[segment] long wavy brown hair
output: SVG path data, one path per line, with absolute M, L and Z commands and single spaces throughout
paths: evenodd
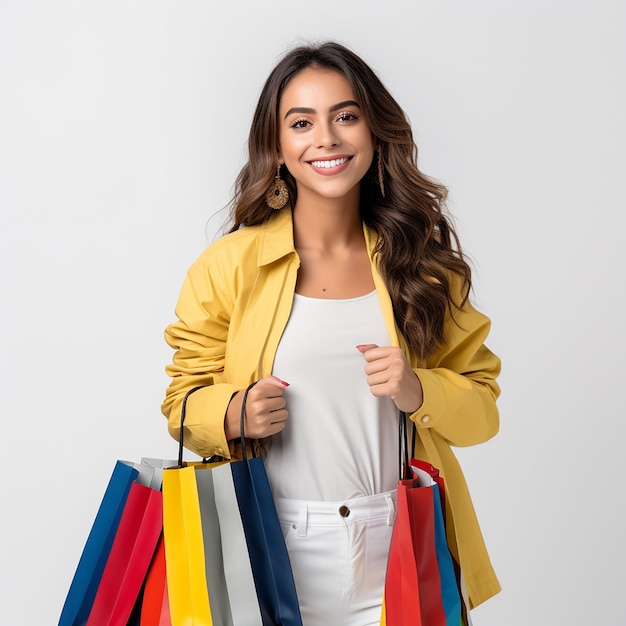
M 407 116 L 370 67 L 351 50 L 335 42 L 325 42 L 320 44 L 300 46 L 289 51 L 271 72 L 261 92 L 252 122 L 248 143 L 248 160 L 236 180 L 232 204 L 232 232 L 244 226 L 260 224 L 269 219 L 274 211 L 265 203 L 265 195 L 276 175 L 278 140 L 278 112 L 281 96 L 287 84 L 301 70 L 310 67 L 334 70 L 342 74 L 349 82 L 380 151 L 384 173 L 384 198 L 378 185 L 376 157 L 361 184 L 361 213 L 363 221 L 378 234 L 378 266 L 390 294 L 397 325 L 412 351 L 425 360 L 444 340 L 444 325 L 446 317 L 465 305 L 471 288 L 471 269 L 462 251 L 458 237 L 445 210 L 446 188 L 420 171 L 417 165 L 418 152 Z M 287 185 L 292 206 L 297 198 L 296 181 L 283 165 L 281 174 Z

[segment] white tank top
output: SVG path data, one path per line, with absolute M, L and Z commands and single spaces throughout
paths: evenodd
M 292 499 L 326 501 L 336 501 L 389 491 L 396 487 L 398 476 L 398 411 L 391 398 L 374 398 L 367 383 L 364 356 L 356 349 L 356 345 L 372 343 L 388 347 L 390 341 L 376 292 L 367 295 L 346 300 L 318 299 L 295 294 L 292 311 L 275 356 L 273 373 L 290 384 L 284 391 L 289 416 L 284 431 L 264 441 L 267 449 L 266 466 L 274 496 Z

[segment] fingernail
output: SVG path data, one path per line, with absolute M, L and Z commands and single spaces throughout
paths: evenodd
M 289 386 L 289 383 L 283 380 L 280 380 L 281 384 L 285 386 L 285 387 Z

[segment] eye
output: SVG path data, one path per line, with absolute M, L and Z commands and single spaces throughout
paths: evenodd
M 341 112 L 337 117 L 337 121 L 342 122 L 348 122 L 355 121 L 359 119 L 359 117 L 353 113 L 349 112 Z
M 301 118 L 294 121 L 290 126 L 291 128 L 298 129 L 302 129 L 308 127 L 310 124 L 308 120 L 304 119 Z

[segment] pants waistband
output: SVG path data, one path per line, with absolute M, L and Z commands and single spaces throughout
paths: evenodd
M 386 518 L 388 526 L 394 524 L 396 505 L 396 489 L 385 493 L 332 502 L 322 501 L 308 501 L 279 498 L 274 498 L 279 518 L 282 522 L 297 524 L 299 529 L 305 532 L 306 527 L 311 525 L 322 526 L 350 525 L 358 521 L 372 519 Z

